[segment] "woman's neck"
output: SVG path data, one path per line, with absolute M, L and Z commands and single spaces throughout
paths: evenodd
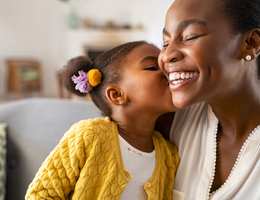
M 259 92 L 254 93 L 246 92 L 241 92 L 237 95 L 233 94 L 220 101 L 210 104 L 212 107 L 214 112 L 220 123 L 223 133 L 230 137 L 242 137 L 249 134 L 256 126 L 260 124 L 260 96 Z

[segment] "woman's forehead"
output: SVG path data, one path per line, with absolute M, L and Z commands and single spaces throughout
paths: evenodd
M 218 10 L 217 7 L 216 0 L 176 0 L 171 6 L 168 11 L 167 14 L 167 16 L 177 16 L 181 17 L 192 18 L 196 16 L 207 17 L 209 16 L 207 15 L 215 15 L 217 10 Z
M 219 8 L 217 8 L 216 0 L 176 0 L 171 6 L 168 11 L 166 15 L 165 26 L 166 28 L 172 27 L 176 28 L 182 24 L 193 21 L 194 22 L 201 22 L 205 24 L 205 25 L 218 19 L 223 17 L 220 17 Z

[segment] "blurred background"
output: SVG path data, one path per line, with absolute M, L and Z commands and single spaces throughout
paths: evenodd
M 95 57 L 100 53 L 122 43 L 135 40 L 145 40 L 154 44 L 160 48 L 162 47 L 162 31 L 164 24 L 164 19 L 168 8 L 172 4 L 173 0 L 65 0 L 0 0 L 0 102 L 4 102 L 27 97 L 38 96 L 54 98 L 71 98 L 71 96 L 64 91 L 57 72 L 65 64 L 67 60 L 75 56 L 84 55 Z

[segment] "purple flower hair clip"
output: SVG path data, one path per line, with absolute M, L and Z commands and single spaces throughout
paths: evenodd
M 82 71 L 78 71 L 79 75 L 78 77 L 74 75 L 73 75 L 71 79 L 72 79 L 72 81 L 76 84 L 75 89 L 80 91 L 82 93 L 87 93 L 92 90 L 93 87 L 89 84 L 88 75 L 88 73 L 85 73 L 85 72 L 81 70 Z

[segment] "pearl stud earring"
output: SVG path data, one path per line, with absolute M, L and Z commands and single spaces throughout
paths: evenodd
M 251 56 L 249 55 L 247 55 L 246 58 L 247 61 L 250 61 L 251 60 Z

